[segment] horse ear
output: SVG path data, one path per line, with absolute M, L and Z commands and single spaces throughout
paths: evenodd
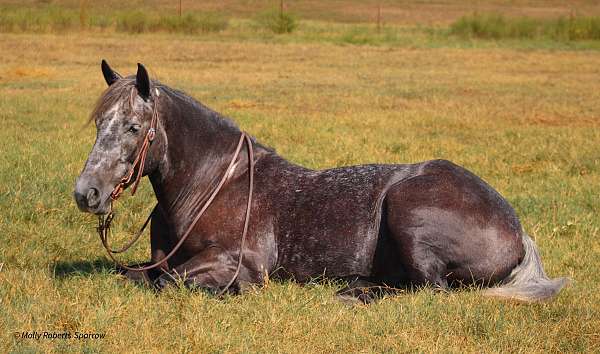
M 138 68 L 136 76 L 136 87 L 140 96 L 146 101 L 150 96 L 150 80 L 146 69 L 142 64 L 138 63 Z
M 101 66 L 102 72 L 105 80 L 109 87 L 110 86 L 122 77 L 121 75 L 114 71 L 112 69 L 104 59 L 102 59 Z

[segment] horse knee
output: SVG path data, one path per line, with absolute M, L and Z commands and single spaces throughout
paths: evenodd
M 202 291 L 212 295 L 220 295 L 224 289 L 226 294 L 236 295 L 241 293 L 242 289 L 237 282 L 235 282 L 225 289 L 225 286 L 213 281 L 207 280 L 206 275 L 191 276 L 187 277 L 182 277 L 176 274 L 170 273 L 164 273 L 153 281 L 154 287 L 158 290 L 162 290 L 168 286 L 178 285 L 194 291 Z

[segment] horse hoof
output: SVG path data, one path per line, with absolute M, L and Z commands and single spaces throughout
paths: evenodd
M 158 277 L 152 282 L 152 284 L 156 290 L 161 290 L 163 289 L 171 283 L 172 282 L 167 279 L 166 279 L 164 275 L 162 275 Z
M 361 294 L 357 296 L 350 295 L 346 294 L 339 294 L 335 297 L 337 297 L 339 301 L 348 306 L 365 305 L 372 304 L 375 300 L 375 299 L 367 294 Z
M 147 272 L 138 272 L 130 271 L 122 269 L 118 269 L 116 273 L 122 276 L 128 281 L 129 281 L 140 284 L 146 285 L 151 284 L 151 280 L 148 277 L 148 276 Z

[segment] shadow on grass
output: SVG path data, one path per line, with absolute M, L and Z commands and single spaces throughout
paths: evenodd
M 351 305 L 359 303 L 367 304 L 379 301 L 384 298 L 405 295 L 414 295 L 424 291 L 432 294 L 472 292 L 482 290 L 482 285 L 464 285 L 452 287 L 445 289 L 425 285 L 417 286 L 406 284 L 393 287 L 382 285 L 360 286 L 353 288 L 348 278 L 324 278 L 318 277 L 306 282 L 296 282 L 291 279 L 282 279 L 275 276 L 271 280 L 278 284 L 289 282 L 302 286 L 327 285 L 338 289 L 336 293 L 344 303 Z M 113 262 L 105 258 L 98 258 L 94 260 L 59 261 L 54 264 L 54 279 L 65 279 L 73 277 L 87 277 L 97 274 L 105 274 L 118 276 L 122 273 Z M 168 286 L 185 287 L 192 291 L 200 291 L 212 297 L 216 294 L 214 290 L 185 285 L 182 281 L 175 281 Z M 122 276 L 123 281 L 128 281 L 142 289 L 158 290 L 148 283 L 143 281 L 129 280 Z M 227 294 L 239 294 L 240 289 L 235 287 Z M 148 265 L 144 263 L 129 265 L 134 267 Z
M 116 274 L 117 270 L 114 263 L 104 258 L 98 258 L 94 260 L 64 261 L 59 261 L 54 264 L 54 278 L 65 278 L 77 276 L 88 276 L 94 274 L 105 273 L 111 273 Z

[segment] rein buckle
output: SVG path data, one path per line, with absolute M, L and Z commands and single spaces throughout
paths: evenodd
M 152 127 L 151 127 L 148 132 L 148 141 L 151 142 L 154 140 L 156 132 L 156 129 Z

